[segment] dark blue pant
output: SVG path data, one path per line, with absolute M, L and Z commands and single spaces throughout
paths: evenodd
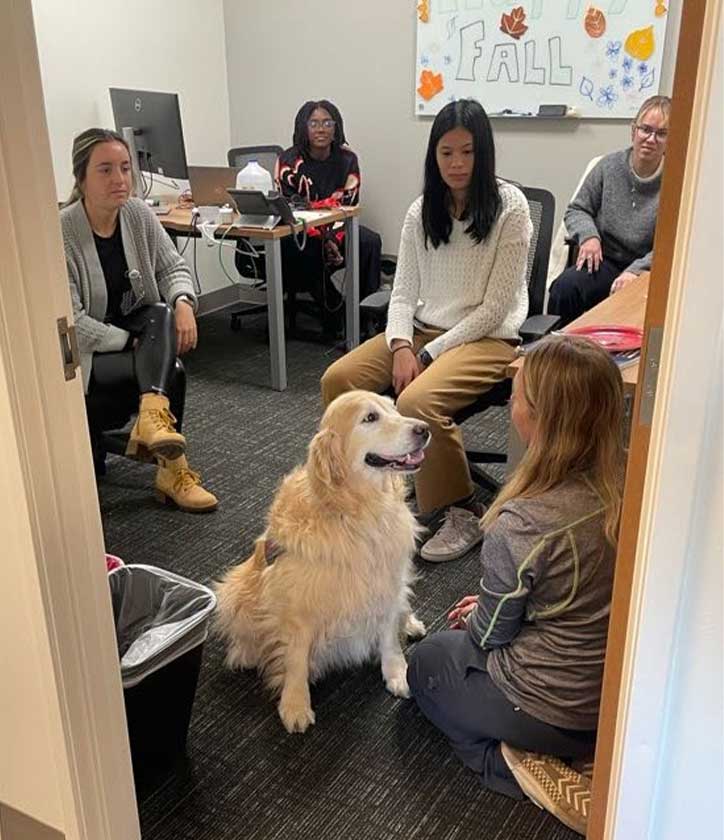
M 609 295 L 613 281 L 626 268 L 608 259 L 603 259 L 597 271 L 589 274 L 585 265 L 580 271 L 573 266 L 564 270 L 551 285 L 547 312 L 561 316 L 560 327 L 565 326 L 591 308 L 602 301 Z
M 511 703 L 497 687 L 487 672 L 487 654 L 473 642 L 467 631 L 455 630 L 433 634 L 417 644 L 410 657 L 407 676 L 411 692 L 423 714 L 447 736 L 455 753 L 464 764 L 480 775 L 482 784 L 490 789 L 517 799 L 523 798 L 523 794 L 501 754 L 500 742 L 504 741 L 514 747 L 570 760 L 590 756 L 595 746 L 595 731 L 568 730 L 549 725 L 533 717 Z

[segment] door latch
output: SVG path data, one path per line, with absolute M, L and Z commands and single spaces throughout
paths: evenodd
M 75 378 L 75 370 L 80 366 L 80 360 L 75 327 L 74 325 L 69 325 L 66 317 L 57 318 L 57 327 L 60 345 L 61 355 L 65 379 L 67 381 Z

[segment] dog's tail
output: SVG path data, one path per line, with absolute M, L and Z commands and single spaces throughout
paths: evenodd
M 233 652 L 241 647 L 246 648 L 256 637 L 256 622 L 255 609 L 259 601 L 259 593 L 262 583 L 262 575 L 267 566 L 266 557 L 266 540 L 264 536 L 256 540 L 254 553 L 244 562 L 231 568 L 214 586 L 218 604 L 214 624 L 214 631 L 226 640 L 229 645 L 228 665 L 246 667 L 256 663 L 238 661 L 234 662 Z

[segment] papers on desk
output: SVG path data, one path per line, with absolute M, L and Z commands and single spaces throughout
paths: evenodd
M 329 210 L 294 210 L 294 215 L 298 220 L 303 221 L 312 226 L 320 220 L 329 214 Z

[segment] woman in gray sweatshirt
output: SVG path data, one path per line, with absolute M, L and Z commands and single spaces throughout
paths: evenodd
M 561 326 L 566 325 L 614 292 L 636 279 L 641 272 L 650 269 L 664 158 L 667 140 L 671 100 L 665 96 L 654 96 L 644 102 L 631 126 L 632 146 L 605 156 L 594 166 L 566 211 L 564 221 L 568 234 L 579 246 L 576 264 L 566 269 L 551 285 L 548 312 L 561 316 Z
M 591 785 L 558 759 L 581 759 L 593 753 L 603 673 L 625 455 L 623 445 L 623 387 L 620 372 L 606 351 L 587 339 L 570 336 L 548 337 L 530 353 L 515 380 L 510 417 L 527 449 L 525 455 L 483 519 L 482 575 L 479 593 L 459 600 L 448 617 L 451 630 L 432 635 L 418 644 L 409 661 L 408 684 L 422 712 L 447 735 L 457 756 L 478 774 L 486 787 L 519 799 L 525 793 L 580 832 Z M 573 807 L 562 794 L 572 789 L 581 792 Z
M 155 485 L 157 497 L 190 512 L 214 511 L 218 503 L 214 495 L 201 486 L 200 476 L 190 468 L 185 456 L 186 442 L 171 411 L 171 400 L 180 393 L 183 369 L 176 357 L 196 346 L 195 295 L 189 269 L 150 209 L 140 199 L 132 197 L 132 170 L 128 146 L 120 134 L 93 127 L 75 137 L 73 147 L 74 190 L 61 213 L 61 226 L 91 434 L 97 440 L 100 414 L 128 418 L 138 400 L 138 415 L 132 429 L 126 455 L 159 462 Z M 182 406 L 182 397 L 173 401 Z

